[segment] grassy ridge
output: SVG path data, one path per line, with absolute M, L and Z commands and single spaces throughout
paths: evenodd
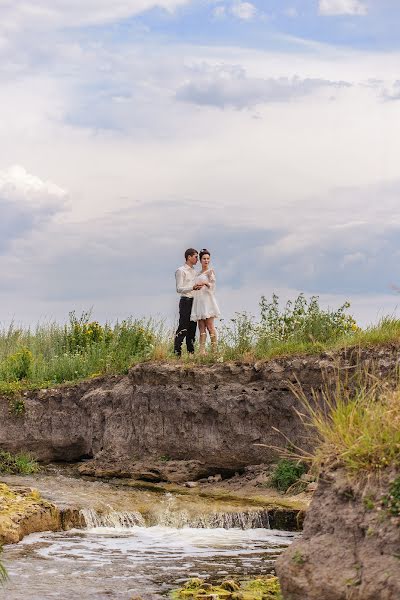
M 12 394 L 24 389 L 52 386 L 109 373 L 125 373 L 134 363 L 150 360 L 158 361 L 177 360 L 173 353 L 173 332 L 162 323 L 151 320 L 128 319 L 114 324 L 101 324 L 91 318 L 90 313 L 85 313 L 78 317 L 72 312 L 66 324 L 48 323 L 39 325 L 34 329 L 22 329 L 12 325 L 7 329 L 0 331 L 0 393 Z M 363 330 L 359 328 L 348 311 L 349 307 L 347 303 L 335 310 L 322 310 L 315 296 L 307 300 L 303 294 L 280 309 L 278 298 L 274 295 L 270 303 L 263 297 L 260 302 L 260 314 L 257 319 L 245 313 L 237 313 L 232 320 L 220 323 L 218 350 L 203 357 L 184 356 L 182 360 L 189 362 L 222 362 L 230 360 L 252 361 L 286 355 L 318 353 L 322 351 L 358 345 L 363 346 L 398 341 L 400 337 L 400 320 L 389 318 L 382 319 L 377 325 Z

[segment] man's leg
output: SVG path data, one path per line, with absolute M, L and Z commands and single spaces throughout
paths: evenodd
M 187 349 L 189 353 L 194 353 L 194 347 L 196 335 L 197 322 L 189 320 L 188 330 L 188 332 L 186 338 L 186 343 Z M 192 305 L 193 303 L 193 299 L 190 305 L 190 312 L 191 312 Z M 190 320 L 190 313 L 189 314 L 189 318 Z
M 187 339 L 188 330 L 190 325 L 190 321 L 191 303 L 189 298 L 181 298 L 179 305 L 179 322 L 175 337 L 174 344 L 174 353 L 181 357 L 181 349 L 183 341 L 186 336 Z

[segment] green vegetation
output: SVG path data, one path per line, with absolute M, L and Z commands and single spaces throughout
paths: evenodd
M 383 497 L 381 504 L 383 508 L 387 510 L 391 516 L 400 516 L 400 477 L 397 477 L 391 484 L 389 488 L 389 493 Z
M 92 319 L 90 312 L 85 312 L 79 318 L 72 312 L 66 325 L 54 323 L 40 324 L 34 330 L 18 328 L 13 324 L 6 330 L 0 331 L 0 394 L 13 397 L 26 390 L 49 387 L 105 374 L 125 373 L 133 364 L 144 361 L 177 361 L 173 353 L 174 331 L 153 320 L 128 319 L 114 324 L 102 324 Z M 377 326 L 361 330 L 348 313 L 348 302 L 335 310 L 322 310 L 316 296 L 308 299 L 301 293 L 297 299 L 280 308 L 278 297 L 274 295 L 270 303 L 262 296 L 260 303 L 260 314 L 257 319 L 246 313 L 236 313 L 235 318 L 220 324 L 218 349 L 204 357 L 184 355 L 181 362 L 189 365 L 237 360 L 246 361 L 260 360 L 296 354 L 316 353 L 326 350 L 355 346 L 393 342 L 400 340 L 400 321 L 390 318 L 383 319 Z M 20 415 L 24 412 L 24 404 L 10 407 L 14 413 Z
M 301 476 L 305 473 L 307 469 L 304 463 L 287 459 L 281 459 L 275 466 L 269 481 L 271 485 L 280 491 L 285 492 L 290 488 L 299 482 Z
M 15 455 L 3 450 L 0 450 L 0 473 L 13 474 L 22 474 L 26 475 L 38 472 L 39 470 L 39 465 L 31 455 L 22 452 Z
M 295 390 L 307 413 L 301 417 L 314 428 L 318 437 L 317 449 L 309 458 L 317 471 L 322 463 L 326 466 L 338 462 L 346 467 L 352 473 L 378 472 L 388 467 L 400 467 L 400 387 L 398 383 L 383 381 L 365 373 L 360 373 L 361 380 L 357 384 L 338 380 L 335 388 L 327 387 L 323 394 L 323 402 L 319 401 L 316 394 L 313 402 L 310 402 L 302 391 Z
M 0 561 L 0 585 L 4 584 L 7 580 L 8 579 L 8 575 L 6 570 L 2 563 Z M 0 555 L 2 552 L 2 548 L 0 545 Z
M 282 600 L 279 581 L 275 576 L 266 576 L 240 582 L 228 579 L 217 585 L 213 585 L 198 578 L 191 579 L 181 588 L 172 592 L 171 596 L 173 600 L 183 600 L 181 599 L 196 600 L 202 598 L 213 598 L 216 600 Z

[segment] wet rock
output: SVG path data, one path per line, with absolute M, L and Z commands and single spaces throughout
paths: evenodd
M 62 529 L 62 521 L 60 511 L 52 504 L 42 499 L 39 493 L 35 489 L 18 486 L 14 489 L 0 482 L 0 544 L 15 543 L 21 540 L 25 536 L 33 532 L 52 531 L 56 531 Z
M 98 457 L 90 461 L 87 461 L 78 467 L 78 471 L 81 475 L 85 475 L 97 477 L 103 477 L 107 479 L 114 477 L 127 477 L 133 479 L 156 483 L 162 482 L 179 483 L 183 483 L 197 480 L 209 472 L 208 468 L 204 464 L 199 461 L 186 461 L 160 460 L 134 461 L 130 458 L 121 456 L 115 457 L 106 456 L 105 453 L 100 453 Z

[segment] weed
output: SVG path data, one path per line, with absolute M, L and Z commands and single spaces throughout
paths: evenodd
M 8 579 L 8 575 L 6 570 L 3 564 L 0 561 L 0 584 L 4 584 L 7 580 Z M 1 554 L 3 550 L 1 546 L 0 547 L 0 554 Z
M 14 455 L 4 450 L 0 450 L 0 473 L 15 474 L 21 474 L 26 475 L 38 472 L 39 470 L 39 466 L 35 459 L 30 454 L 22 452 Z
M 363 502 L 365 509 L 371 511 L 369 510 L 373 510 L 375 507 L 375 499 L 370 496 L 366 496 L 365 498 L 364 496 Z
M 400 477 L 397 477 L 390 485 L 389 489 L 389 493 L 382 498 L 382 507 L 386 509 L 391 516 L 400 516 Z
M 126 373 L 133 364 L 149 360 L 162 361 L 176 361 L 173 351 L 174 332 L 160 323 L 152 320 L 129 318 L 120 322 L 101 324 L 92 318 L 90 310 L 78 316 L 72 311 L 65 326 L 52 322 L 38 325 L 34 330 L 18 328 L 13 322 L 9 328 L 0 332 L 0 394 L 14 396 L 22 390 L 42 388 L 110 373 Z M 398 340 L 400 336 L 400 320 L 389 318 L 382 319 L 376 326 L 361 330 L 348 312 L 349 306 L 347 302 L 335 310 L 322 310 L 317 297 L 307 298 L 301 293 L 294 301 L 290 301 L 281 308 L 276 294 L 269 302 L 264 296 L 260 302 L 260 313 L 258 319 L 244 312 L 236 314 L 232 320 L 220 324 L 218 350 L 203 357 L 189 355 L 184 352 L 180 362 L 184 365 L 224 363 L 231 360 L 248 362 L 289 355 L 317 353 L 325 350 L 385 343 Z
M 9 410 L 11 414 L 18 417 L 22 416 L 25 412 L 25 403 L 23 398 L 21 397 L 12 397 L 9 401 Z
M 303 406 L 304 414 L 299 414 L 304 422 L 314 430 L 317 439 L 315 452 L 307 458 L 313 463 L 313 468 L 318 471 L 322 462 L 326 466 L 334 462 L 340 462 L 353 473 L 378 471 L 392 465 L 400 465 L 400 386 L 392 390 L 388 382 L 370 377 L 369 373 L 364 373 L 356 387 L 349 385 L 338 378 L 335 386 L 326 387 L 321 396 L 315 393 L 311 402 L 301 389 L 292 388 Z
M 299 566 L 303 566 L 305 563 L 306 562 L 305 559 L 302 554 L 299 550 L 296 550 L 293 555 L 292 557 L 292 561 Z
M 270 479 L 270 484 L 280 491 L 285 492 L 299 480 L 301 476 L 306 472 L 306 467 L 302 462 L 285 459 L 281 459 L 276 465 Z

